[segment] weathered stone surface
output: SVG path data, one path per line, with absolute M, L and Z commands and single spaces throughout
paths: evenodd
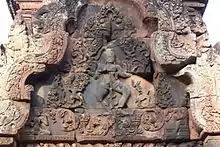
M 135 108 L 139 109 L 144 108 L 151 108 L 156 106 L 155 101 L 154 93 L 155 93 L 154 87 L 152 83 L 149 82 L 143 78 L 138 76 L 131 76 L 131 77 L 125 80 L 122 81 L 131 89 L 131 93 L 130 97 L 127 102 L 127 107 L 130 108 Z
M 193 140 L 199 140 L 200 138 L 200 133 L 196 130 L 198 129 L 195 122 L 194 121 L 191 110 L 189 108 L 188 112 L 189 116 L 188 114 L 189 118 L 189 127 L 190 139 Z
M 40 2 L 34 2 L 36 3 L 30 2 L 22 2 L 24 3 L 20 3 L 21 10 L 22 9 L 31 9 L 35 10 L 39 9 L 42 5 L 42 3 Z
M 2 137 L 1 136 L 0 141 L 1 146 L 9 146 L 14 147 L 12 146 L 16 145 L 14 141 L 14 138 L 10 137 Z
M 67 33 L 61 30 L 52 31 L 47 34 L 41 34 L 41 37 L 37 39 L 41 39 L 44 41 L 49 41 L 46 46 L 43 42 L 38 42 L 38 46 L 33 46 L 35 38 L 31 35 L 28 35 L 26 29 L 25 25 L 19 15 L 15 21 L 14 25 L 13 25 L 11 30 L 9 42 L 6 46 L 5 53 L 2 54 L 1 57 L 4 62 L 0 70 L 1 74 L 1 88 L 0 86 L 2 107 L 1 118 L 7 118 L 7 121 L 4 119 L 1 120 L 1 134 L 16 134 L 18 129 L 22 127 L 27 119 L 29 108 L 30 93 L 32 88 L 29 84 L 28 86 L 26 79 L 32 74 L 36 74 L 45 70 L 45 66 L 50 64 L 51 65 L 58 63 L 61 59 L 65 51 L 67 43 Z M 23 40 L 17 40 L 18 35 Z M 47 39 L 43 40 L 45 36 Z
M 76 122 L 74 113 L 69 110 L 63 109 L 56 109 L 44 108 L 39 110 L 39 108 L 35 108 L 33 107 L 30 112 L 30 115 L 28 120 L 23 128 L 20 132 L 19 140 L 25 141 L 32 140 L 39 140 L 43 141 L 56 140 L 74 141 L 75 140 L 75 136 Z
M 204 144 L 203 146 L 206 147 L 218 147 L 220 142 L 220 137 L 218 136 L 209 136 L 205 139 Z
M 20 146 L 23 147 L 76 147 L 76 144 L 62 143 L 55 144 L 51 143 L 40 143 L 38 144 L 24 144 Z
M 82 114 L 78 116 L 79 120 L 79 126 L 77 130 L 76 139 L 81 142 L 96 141 L 105 141 L 109 142 L 122 141 L 153 141 L 174 140 L 172 139 L 181 140 L 188 140 L 189 138 L 188 117 L 188 113 L 186 108 L 182 107 L 183 108 L 172 108 L 164 110 L 160 109 L 131 109 L 115 110 L 113 114 L 96 114 L 90 115 L 86 114 Z
M 112 4 L 109 3 L 105 6 L 99 6 L 95 9 L 92 5 L 88 6 L 88 10 L 94 11 L 96 15 L 87 20 L 83 20 L 85 25 L 72 35 L 73 41 L 73 45 L 78 47 L 72 50 L 72 55 L 73 59 L 71 61 L 71 74 L 78 74 L 88 78 L 87 80 L 83 80 L 85 83 L 82 89 L 85 88 L 83 95 L 86 107 L 91 110 L 94 109 L 102 109 L 123 108 L 131 97 L 131 91 L 129 87 L 123 80 L 127 79 L 133 75 L 140 74 L 147 76 L 151 76 L 150 57 L 150 50 L 149 46 L 144 39 L 131 36 L 135 35 L 136 29 L 135 23 L 132 22 L 132 17 L 127 16 L 121 12 Z M 87 15 L 92 15 L 87 12 L 84 13 Z M 107 15 L 108 11 L 112 15 Z
M 1 56 L 0 79 L 0 88 L 1 108 L 0 133 L 3 135 L 16 135 L 19 129 L 24 125 L 28 118 L 31 93 L 34 90 L 29 81 L 32 76 L 45 71 L 46 66 L 51 65 L 55 65 L 60 62 L 65 52 L 67 45 L 67 34 L 62 27 L 58 27 L 55 29 L 50 29 L 47 33 L 39 31 L 39 30 L 43 29 L 38 27 L 38 33 L 33 27 L 29 30 L 23 20 L 21 15 L 18 15 L 15 20 L 14 24 L 12 26 L 9 36 L 9 42 L 5 45 L 5 49 L 1 51 Z M 58 18 L 62 23 L 63 18 Z M 33 31 L 30 35 L 28 32 L 29 31 Z M 43 20 L 37 19 L 39 22 Z
M 43 5 L 42 1 L 44 0 L 17 0 L 16 3 L 17 3 L 19 7 L 19 11 L 21 11 L 21 13 L 24 18 L 24 20 L 30 22 L 31 20 L 32 15 L 41 7 L 43 6 Z
M 156 105 L 161 108 L 165 109 L 166 108 L 174 108 L 187 107 L 188 99 L 187 94 L 185 90 L 184 84 L 182 83 L 178 80 L 170 76 L 165 73 L 160 73 L 160 72 L 154 74 L 154 82 L 153 82 L 155 89 L 155 97 Z
M 219 94 L 219 50 L 217 45 L 213 50 L 208 43 L 207 31 L 200 12 L 205 2 L 191 2 L 179 0 L 86 0 L 44 0 L 41 8 L 33 14 L 31 21 L 25 24 L 20 14 L 28 14 L 33 10 L 20 11 L 11 30 L 8 44 L 1 48 L 0 79 L 0 99 L 1 103 L 0 120 L 0 134 L 3 138 L 0 144 L 10 144 L 10 140 L 19 146 L 52 147 L 91 147 L 140 147 L 201 146 L 205 137 L 213 134 L 218 135 L 219 131 L 219 104 L 218 100 Z M 23 0 L 23 8 L 34 8 L 38 7 L 33 1 Z
M 122 141 L 137 140 L 143 141 L 146 140 L 162 140 L 164 135 L 164 129 L 165 119 L 164 113 L 162 110 L 158 109 L 152 109 L 144 110 L 146 109 L 141 110 L 135 109 L 126 109 L 124 110 L 117 110 L 116 113 L 116 126 L 115 130 L 116 134 L 116 140 Z
M 91 115 L 87 114 L 79 114 L 78 119 L 79 119 L 79 123 L 76 134 L 76 138 L 78 142 L 84 142 L 93 141 L 100 142 L 98 141 L 112 142 L 114 141 L 115 131 L 115 118 L 114 114 L 95 114 Z
M 100 144 L 102 143 L 92 144 L 69 144 L 65 143 L 53 144 L 47 143 L 33 144 L 21 145 L 21 147 L 172 147 L 170 146 L 175 147 L 203 147 L 202 142 L 198 141 L 190 141 L 192 142 L 175 143 L 112 143 L 106 144 L 108 143 Z
M 191 83 L 188 87 L 188 91 L 190 95 L 190 105 L 192 113 L 193 118 L 197 126 L 198 127 L 202 130 L 202 134 L 207 133 L 216 133 L 220 131 L 219 128 L 219 115 L 218 111 L 219 107 L 219 99 L 218 101 L 219 93 L 219 88 L 218 84 L 219 74 L 219 58 L 220 56 L 212 49 L 210 49 L 209 52 L 203 53 L 202 56 L 197 59 L 198 63 L 195 65 L 190 65 L 183 69 L 180 73 L 186 73 L 191 79 Z
M 156 12 L 157 11 L 159 20 L 158 25 L 158 31 L 154 32 L 153 36 L 152 55 L 152 60 L 162 66 L 164 71 L 171 73 L 176 72 L 187 64 L 195 62 L 195 59 L 197 55 L 196 39 L 196 35 L 190 27 L 191 21 L 189 17 L 189 13 L 188 13 L 186 8 L 182 4 L 181 0 L 175 1 L 153 1 Z
M 80 147 L 183 147 L 181 146 L 186 147 L 186 146 L 189 147 L 202 147 L 202 142 L 192 141 L 193 142 L 188 142 L 178 143 L 180 144 L 176 143 L 123 143 L 107 144 L 82 144 L 84 145 L 80 144 L 78 144 L 75 146 Z

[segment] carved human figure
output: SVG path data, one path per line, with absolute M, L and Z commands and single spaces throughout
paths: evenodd
M 128 99 L 131 93 L 129 87 L 120 81 L 119 78 L 129 78 L 132 74 L 125 72 L 120 65 L 115 64 L 115 55 L 113 50 L 111 49 L 113 48 L 105 48 L 103 53 L 104 61 L 104 65 L 103 63 L 99 63 L 95 74 L 94 78 L 100 80 L 100 85 L 107 90 L 108 93 L 115 91 L 123 95 L 120 98 L 117 106 L 115 107 L 119 108 L 123 108 Z M 98 101 L 103 101 L 105 93 Z
M 69 111 L 65 111 L 61 110 L 60 112 L 59 110 L 61 122 L 62 123 L 62 127 L 63 131 L 68 132 L 72 131 L 73 129 L 74 131 L 74 120 L 73 122 L 74 119 L 70 113 Z
M 48 130 L 49 126 L 49 121 L 47 116 L 42 116 L 42 114 L 39 118 L 40 124 L 40 133 L 43 134 L 48 135 L 52 133 Z

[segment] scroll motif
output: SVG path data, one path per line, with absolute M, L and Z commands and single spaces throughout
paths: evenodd
M 54 65 L 60 62 L 65 52 L 67 45 L 67 34 L 62 28 L 58 28 L 55 30 L 48 33 L 33 32 L 32 34 L 28 34 L 28 30 L 25 24 L 20 15 L 18 15 L 14 23 L 10 33 L 10 37 L 9 42 L 6 46 L 5 53 L 1 55 L 4 59 L 5 63 L 0 69 L 1 75 L 1 84 L 0 88 L 1 94 L 1 100 L 4 105 L 2 105 L 1 120 L 0 124 L 1 128 L 0 133 L 2 134 L 13 135 L 17 134 L 18 129 L 22 127 L 27 120 L 29 112 L 29 104 L 31 91 L 33 91 L 33 87 L 29 84 L 27 79 L 32 76 L 39 73 L 44 72 L 47 65 Z M 19 40 L 16 35 L 18 35 L 23 38 L 23 40 Z M 38 46 L 34 46 L 36 42 L 38 42 Z
M 113 141 L 113 139 L 115 132 L 115 120 L 114 115 L 110 114 L 102 114 L 94 115 L 83 114 L 79 115 L 79 126 L 77 130 L 76 136 L 78 141 L 94 140 L 98 141 L 102 140 L 109 141 Z
M 206 34 L 205 33 L 204 29 L 202 29 L 201 25 L 196 25 L 191 18 L 196 15 L 190 14 L 187 7 L 184 6 L 181 0 L 173 1 L 167 1 L 155 0 L 151 3 L 155 4 L 151 7 L 156 7 L 154 11 L 157 11 L 159 20 L 158 24 L 159 28 L 153 35 L 152 39 L 154 40 L 153 45 L 153 60 L 155 60 L 164 68 L 162 69 L 169 73 L 174 73 L 176 72 L 188 64 L 194 63 L 197 56 L 201 54 L 202 50 L 200 48 L 200 44 L 197 44 L 201 38 L 202 34 Z M 201 34 L 198 34 L 197 30 L 201 30 Z M 195 14 L 197 12 L 194 9 Z M 198 12 L 196 16 L 199 16 Z M 201 24 L 204 26 L 204 23 Z
M 17 21 L 18 25 L 13 28 L 11 41 L 6 48 L 6 55 L 1 58 L 0 70 L 8 72 L 8 73 L 1 72 L 3 85 L 0 90 L 5 92 L 2 96 L 2 110 L 0 114 L 0 128 L 6 126 L 11 129 L 16 128 L 13 135 L 20 129 L 16 138 L 19 143 L 32 146 L 94 146 L 127 147 L 162 146 L 201 145 L 196 142 L 186 142 L 200 137 L 193 138 L 189 126 L 193 126 L 193 122 L 188 117 L 188 111 L 192 112 L 195 122 L 200 128 L 204 128 L 206 122 L 211 122 L 212 126 L 202 130 L 218 129 L 218 124 L 211 121 L 214 116 L 218 117 L 217 106 L 212 104 L 217 100 L 202 99 L 207 96 L 211 97 L 210 93 L 218 94 L 218 83 L 208 88 L 205 84 L 194 84 L 201 80 L 197 77 L 206 77 L 204 82 L 213 84 L 218 77 L 218 71 L 206 65 L 217 66 L 211 62 L 217 62 L 217 58 L 212 55 L 207 60 L 202 57 L 207 49 L 206 38 L 207 32 L 204 24 L 201 20 L 199 12 L 195 9 L 184 6 L 182 0 L 116 0 L 73 0 L 46 2 L 33 16 L 31 23 L 26 26 L 22 21 Z M 186 67 L 188 71 L 188 64 L 194 64 L 198 56 L 198 62 L 189 68 L 198 73 L 188 74 L 173 74 Z M 21 40 L 16 36 L 20 36 L 24 39 L 22 44 L 17 45 Z M 30 107 L 30 112 L 23 110 Z M 23 126 L 21 129 L 14 125 Z M 175 144 L 170 142 L 181 142 Z
M 200 135 L 204 135 L 206 133 L 219 132 L 219 124 L 218 99 L 219 95 L 218 88 L 219 88 L 218 83 L 219 75 L 218 71 L 219 67 L 218 62 L 219 64 L 219 57 L 218 50 L 211 49 L 207 52 L 202 54 L 202 56 L 198 58 L 198 63 L 195 65 L 190 65 L 185 68 L 179 72 L 176 76 L 187 76 L 190 80 L 191 78 L 191 83 L 188 85 L 187 90 L 188 91 L 190 95 L 191 107 L 192 111 L 193 119 L 195 123 L 202 131 L 201 133 L 199 130 L 200 134 Z M 212 125 L 207 125 L 207 124 L 211 124 Z
M 54 109 L 44 108 L 40 110 L 36 108 L 31 110 L 30 115 L 31 115 L 28 120 L 22 131 L 21 129 L 21 134 L 20 138 L 25 141 L 29 139 L 40 140 L 74 140 L 74 132 L 76 128 L 77 124 L 76 122 L 74 113 L 69 110 L 65 109 Z
M 189 138 L 188 126 L 187 109 L 185 108 L 171 108 L 166 110 L 158 109 L 130 109 L 120 110 L 116 111 L 116 138 L 119 140 L 125 141 L 130 140 L 151 140 L 152 138 L 160 140 L 175 138 L 180 138 L 184 139 L 185 138 Z

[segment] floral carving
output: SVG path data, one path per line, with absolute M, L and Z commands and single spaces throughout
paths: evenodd
M 152 37 L 153 41 L 153 49 L 152 60 L 160 64 L 163 68 L 163 70 L 169 73 L 174 73 L 178 71 L 188 64 L 195 63 L 195 59 L 201 53 L 200 44 L 197 44 L 200 35 L 206 33 L 203 32 L 197 36 L 197 32 L 194 30 L 201 30 L 201 25 L 193 25 L 196 23 L 191 18 L 192 16 L 189 11 L 187 7 L 183 5 L 182 0 L 173 1 L 155 0 L 153 1 L 154 5 L 153 6 L 158 15 L 159 22 L 158 23 L 158 31 L 154 32 Z M 196 12 L 196 10 L 193 11 Z
M 164 123 L 164 118 L 163 113 L 159 110 L 148 110 L 150 111 L 145 111 L 147 112 L 143 113 L 142 117 L 141 122 L 142 127 L 147 131 L 155 131 L 159 130 L 163 127 Z
M 114 116 L 110 114 L 97 115 L 81 114 L 79 116 L 79 126 L 77 130 L 77 136 L 76 136 L 78 141 L 81 141 L 89 139 L 90 140 L 112 140 L 114 136 L 114 125 L 115 123 Z
M 219 110 L 218 106 L 219 102 L 218 100 L 219 94 L 219 86 L 218 82 L 219 78 L 219 57 L 218 50 L 211 49 L 205 53 L 203 53 L 201 57 L 198 58 L 198 63 L 195 65 L 190 65 L 183 69 L 177 74 L 174 76 L 182 76 L 184 75 L 191 79 L 191 83 L 188 85 L 187 90 L 189 92 L 190 96 L 190 100 L 193 118 L 195 123 L 202 131 L 200 135 L 203 135 L 207 133 L 219 132 L 219 127 L 220 129 L 219 122 L 219 114 L 218 110 Z
M 8 141 L 8 144 L 17 141 L 19 146 L 80 147 L 88 146 L 115 147 L 178 146 L 201 146 L 198 142 L 187 142 L 193 139 L 190 128 L 194 124 L 188 116 L 188 111 L 192 113 L 197 131 L 202 135 L 209 133 L 219 133 L 219 124 L 218 102 L 220 87 L 218 83 L 219 77 L 219 50 L 207 50 L 207 30 L 201 18 L 200 12 L 192 7 L 188 7 L 185 1 L 181 0 L 76 0 L 45 0 L 43 6 L 33 14 L 31 21 L 26 23 L 19 14 L 16 18 L 11 30 L 8 44 L 1 47 L 0 58 L 0 109 L 0 142 Z M 190 96 L 190 107 L 187 101 Z M 181 142 L 174 144 L 170 142 Z
M 28 29 L 20 14 L 18 14 L 16 18 L 10 33 L 9 43 L 5 45 L 5 54 L 0 56 L 4 57 L 5 64 L 0 68 L 1 75 L 0 80 L 1 84 L 0 89 L 1 94 L 0 96 L 2 104 L 2 111 L 0 115 L 1 119 L 0 126 L 1 127 L 0 132 L 2 134 L 11 135 L 15 135 L 20 128 L 24 125 L 27 120 L 29 113 L 29 103 L 31 98 L 31 91 L 35 90 L 28 82 L 28 78 L 42 72 L 44 72 L 47 65 L 54 65 L 58 64 L 64 55 L 67 45 L 67 38 L 68 34 L 61 28 L 58 28 L 53 31 L 46 33 L 34 32 L 31 34 L 28 33 Z M 19 41 L 17 37 L 18 34 L 21 38 Z M 34 46 L 36 42 L 38 42 L 38 46 Z M 33 26 L 29 31 L 35 28 Z M 38 35 L 38 37 L 35 36 Z

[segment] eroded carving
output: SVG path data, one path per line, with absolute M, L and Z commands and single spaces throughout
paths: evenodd
M 218 132 L 219 128 L 218 115 L 218 66 L 219 58 L 218 51 L 208 50 L 209 46 L 207 42 L 207 31 L 198 10 L 183 4 L 182 0 L 111 0 L 107 1 L 101 0 L 56 0 L 48 1 L 44 0 L 44 5 L 34 14 L 30 24 L 25 24 L 19 14 L 12 28 L 8 45 L 1 49 L 0 68 L 0 89 L 2 101 L 0 115 L 0 134 L 15 135 L 20 130 L 16 138 L 20 146 L 67 146 L 104 146 L 118 147 L 173 146 L 203 146 L 198 142 L 187 142 L 194 139 L 203 140 L 199 134 Z M 190 127 L 195 127 L 193 135 Z M 175 144 L 171 142 L 181 142 Z M 207 86 L 208 82 L 211 86 Z M 200 133 L 202 129 L 204 133 Z
M 113 139 L 115 132 L 114 123 L 115 125 L 115 119 L 113 114 L 101 114 L 93 115 L 85 114 L 81 114 L 79 117 L 79 125 L 76 134 L 77 134 L 76 137 L 78 141 L 91 140 L 102 141 L 100 140 L 109 141 L 113 141 Z
M 173 1 L 163 1 L 159 0 L 154 2 L 153 0 L 155 9 L 157 12 L 159 20 L 158 25 L 160 29 L 153 34 L 153 61 L 156 60 L 158 64 L 160 64 L 166 72 L 171 73 L 176 72 L 188 64 L 195 63 L 195 58 L 202 53 L 204 45 L 201 49 L 201 45 L 198 40 L 200 40 L 202 35 L 206 33 L 206 29 L 204 29 L 204 24 L 201 18 L 196 20 L 192 18 L 197 18 L 202 17 L 198 13 L 198 11 L 194 10 L 194 14 L 190 13 L 190 9 L 184 6 L 181 0 Z M 203 44 L 206 39 L 203 39 Z
M 154 139 L 159 140 L 174 139 L 185 139 L 189 138 L 188 121 L 188 113 L 186 108 L 182 107 L 183 108 L 172 108 L 164 110 L 160 109 L 130 109 L 120 110 L 116 111 L 116 136 L 117 140 L 127 141 L 128 140 L 149 140 Z
M 99 143 L 95 144 L 69 144 L 65 143 L 53 144 L 46 143 L 34 144 L 30 144 L 24 145 L 21 147 L 153 147 L 151 146 L 160 147 L 167 147 L 172 146 L 179 147 L 183 146 L 196 147 L 202 147 L 203 145 L 203 143 L 199 141 L 190 141 L 192 142 L 175 143 L 112 143 L 106 144 L 108 143 L 103 144 Z
M 30 92 L 34 89 L 26 83 L 26 79 L 32 74 L 36 74 L 44 71 L 47 64 L 48 65 L 52 65 L 56 64 L 60 61 L 64 54 L 66 48 L 67 42 L 67 33 L 61 28 L 57 28 L 54 32 L 52 31 L 46 34 L 41 34 L 40 38 L 36 38 L 34 33 L 29 35 L 25 24 L 20 15 L 18 15 L 14 24 L 11 30 L 9 42 L 6 46 L 5 53 L 5 65 L 1 69 L 1 85 L 0 89 L 1 93 L 1 97 L 3 112 L 1 113 L 2 117 L 1 128 L 2 126 L 1 133 L 4 134 L 16 134 L 18 130 L 23 126 L 27 119 L 29 111 Z M 34 46 L 35 43 L 34 40 L 43 40 L 38 42 L 38 46 Z M 28 101 L 26 102 L 19 102 L 21 101 Z M 18 39 L 18 35 L 21 40 Z M 44 43 L 47 42 L 47 44 Z
M 218 75 L 218 61 L 219 55 L 212 49 L 211 49 L 207 52 L 202 54 L 202 56 L 197 59 L 198 63 L 195 65 L 190 65 L 183 69 L 179 74 L 184 74 L 188 75 L 191 80 L 192 80 L 190 85 L 189 85 L 187 89 L 190 94 L 190 100 L 193 117 L 196 124 L 199 128 L 203 130 L 203 133 L 207 133 L 218 132 L 219 130 L 219 124 L 218 115 L 219 117 L 218 108 Z M 213 124 L 211 125 L 206 125 L 208 124 Z
M 60 140 L 74 140 L 74 132 L 77 126 L 74 113 L 67 109 L 55 109 L 45 108 L 41 109 L 33 108 L 30 112 L 30 116 L 26 124 L 22 130 L 20 131 L 21 137 L 20 135 L 20 140 L 25 140 L 23 141 L 32 140 Z

